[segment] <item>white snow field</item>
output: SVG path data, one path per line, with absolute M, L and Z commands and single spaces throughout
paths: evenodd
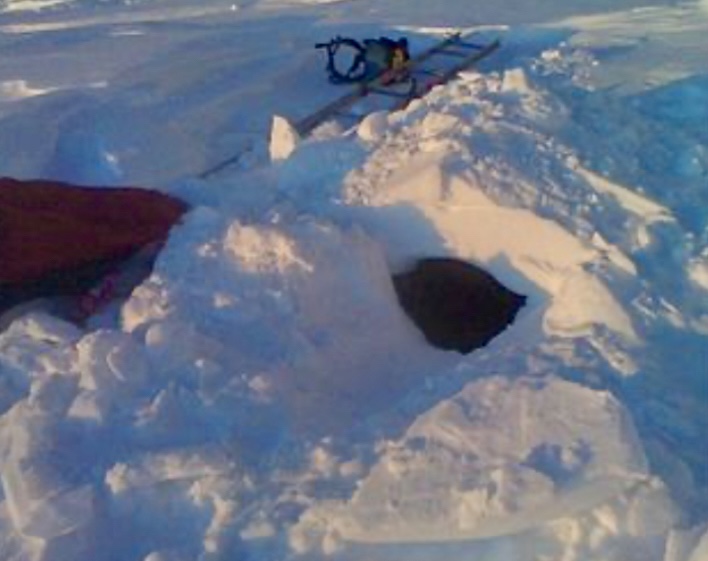
M 708 549 L 708 4 L 653 1 L 436 2 L 276 0 L 186 1 L 0 0 L 0 175 L 61 179 L 78 183 L 153 187 L 188 200 L 194 207 L 173 232 L 149 279 L 83 329 L 39 311 L 22 314 L 0 334 L 0 561 L 463 561 L 707 561 Z M 344 91 L 326 82 L 323 57 L 312 46 L 333 36 L 407 35 L 415 53 L 455 29 L 480 41 L 500 37 L 503 47 L 481 64 L 398 113 L 374 112 L 350 128 L 329 123 L 300 140 L 287 127 Z M 390 277 L 424 257 L 455 257 L 474 262 L 529 300 L 513 324 L 484 348 L 465 356 L 432 348 L 399 307 Z M 236 153 L 239 161 L 204 180 L 199 174 Z

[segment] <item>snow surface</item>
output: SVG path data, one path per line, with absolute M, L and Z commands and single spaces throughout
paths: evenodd
M 708 557 L 708 126 L 708 11 L 706 2 L 494 2 L 470 6 L 461 0 L 420 3 L 357 1 L 0 0 L 0 174 L 26 178 L 41 176 L 89 184 L 147 185 L 183 197 L 195 207 L 172 232 L 151 276 L 125 302 L 107 310 L 82 330 L 29 305 L 0 335 L 0 559 L 11 561 L 423 560 L 707 561 Z M 325 82 L 324 63 L 312 43 L 337 35 L 407 34 L 415 52 L 454 28 L 504 45 L 483 64 L 396 114 L 376 110 L 352 128 L 328 123 L 303 140 L 290 126 L 342 92 Z M 390 276 L 429 256 L 457 256 L 482 266 L 529 300 L 512 326 L 483 349 L 466 356 L 432 349 L 398 306 Z M 235 162 L 204 179 L 199 176 L 235 155 Z

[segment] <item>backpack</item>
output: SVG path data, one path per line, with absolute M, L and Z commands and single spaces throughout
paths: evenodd
M 380 37 L 376 39 L 365 39 L 362 44 L 353 39 L 338 36 L 327 43 L 321 43 L 314 46 L 318 49 L 327 49 L 328 59 L 327 69 L 329 81 L 335 84 L 365 82 L 381 76 L 386 84 L 406 77 L 406 68 L 410 57 L 408 49 L 408 42 L 406 38 L 395 40 L 385 37 Z M 337 52 L 339 52 L 340 65 L 347 55 L 351 60 L 348 70 L 343 70 L 337 67 Z M 339 50 L 343 47 L 349 51 L 344 56 Z

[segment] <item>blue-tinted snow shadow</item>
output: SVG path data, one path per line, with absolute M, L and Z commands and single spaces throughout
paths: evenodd
M 673 495 L 685 510 L 690 524 L 703 521 L 708 513 L 708 456 L 705 451 L 708 440 L 708 336 L 665 324 L 645 334 L 646 347 L 642 357 L 642 371 L 621 383 L 618 393 L 632 414 L 644 445 L 652 470 L 666 482 Z
M 641 113 L 653 118 L 661 118 L 662 122 L 690 128 L 694 134 L 701 136 L 703 140 L 708 140 L 708 128 L 704 125 L 708 120 L 708 74 L 697 74 L 654 88 L 630 97 L 630 101 Z
M 682 228 L 696 235 L 702 235 L 708 220 L 708 191 L 705 187 L 708 174 L 708 110 L 708 75 L 703 74 L 680 80 L 636 94 L 621 95 L 612 88 L 589 90 L 568 82 L 566 78 L 543 76 L 541 80 L 566 81 L 552 88 L 571 113 L 565 127 L 555 132 L 559 139 L 574 147 L 584 166 L 629 189 L 638 189 L 641 196 L 647 197 L 667 207 L 677 219 Z
M 582 384 L 611 391 L 627 406 L 638 428 L 653 471 L 660 475 L 693 520 L 704 520 L 708 512 L 708 457 L 705 444 L 708 439 L 708 337 L 686 326 L 679 328 L 660 318 L 663 297 L 687 318 L 699 318 L 708 311 L 704 292 L 692 285 L 686 273 L 688 259 L 704 250 L 708 223 L 708 150 L 708 75 L 696 75 L 630 95 L 623 95 L 612 89 L 589 90 L 569 79 L 566 73 L 534 73 L 532 77 L 547 85 L 571 112 L 565 128 L 553 132 L 559 139 L 575 149 L 585 166 L 625 188 L 668 208 L 677 222 L 655 222 L 647 227 L 652 241 L 639 250 L 629 238 L 633 231 L 617 220 L 628 215 L 622 207 L 612 215 L 607 204 L 592 218 L 599 232 L 621 247 L 636 247 L 628 252 L 638 271 L 638 276 L 656 298 L 657 315 L 639 327 L 646 349 L 637 357 L 640 370 L 636 375 L 622 379 L 609 367 L 597 366 L 598 380 L 588 380 L 576 371 L 559 369 L 557 374 Z M 593 56 L 600 59 L 622 55 L 622 47 L 614 50 L 593 51 Z M 638 295 L 626 293 L 622 301 L 633 302 Z M 579 349 L 591 361 L 594 349 Z M 640 290 L 634 281 L 629 292 Z M 518 60 L 511 56 L 508 63 Z
M 660 475 L 692 520 L 704 520 L 708 512 L 708 457 L 705 444 L 708 439 L 708 336 L 686 326 L 674 325 L 663 317 L 667 302 L 687 318 L 699 318 L 708 311 L 704 292 L 693 284 L 687 276 L 688 260 L 706 248 L 705 232 L 708 225 L 708 191 L 706 187 L 708 136 L 708 76 L 702 73 L 638 93 L 623 96 L 612 90 L 586 91 L 570 84 L 557 90 L 573 113 L 572 126 L 560 132 L 560 137 L 569 139 L 589 168 L 631 190 L 668 208 L 677 221 L 653 223 L 648 227 L 651 243 L 631 252 L 631 258 L 653 299 L 647 322 L 637 321 L 646 348 L 638 358 L 640 371 L 632 377 L 605 381 L 632 413 L 654 472 Z M 629 242 L 618 238 L 620 246 Z
M 705 249 L 705 233 L 708 222 L 708 192 L 706 188 L 708 130 L 704 124 L 708 116 L 708 76 L 703 74 L 676 81 L 635 94 L 621 96 L 614 90 L 586 90 L 570 83 L 554 88 L 572 112 L 571 125 L 558 134 L 575 147 L 585 166 L 630 190 L 668 208 L 677 221 L 652 223 L 648 229 L 652 242 L 631 252 L 631 258 L 654 300 L 648 314 L 656 313 L 645 322 L 639 317 L 637 323 L 645 348 L 638 358 L 640 371 L 635 375 L 621 380 L 609 372 L 598 385 L 613 392 L 629 409 L 639 431 L 653 471 L 661 476 L 692 520 L 704 520 L 708 510 L 708 458 L 706 454 L 708 402 L 708 337 L 686 326 L 677 326 L 662 318 L 665 300 L 687 318 L 699 318 L 708 310 L 704 294 L 687 277 L 687 260 Z M 595 222 L 601 227 L 609 225 L 606 209 Z M 621 236 L 614 241 L 621 246 L 632 243 Z M 636 295 L 625 294 L 625 302 L 635 301 Z M 617 223 L 608 233 L 624 231 Z
M 701 236 L 708 224 L 708 73 L 679 80 L 628 98 L 624 101 L 649 125 L 652 135 L 642 139 L 637 155 L 644 173 L 639 179 L 641 183 L 654 199 L 669 207 L 684 228 Z

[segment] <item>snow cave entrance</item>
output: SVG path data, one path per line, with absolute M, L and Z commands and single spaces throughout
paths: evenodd
M 430 345 L 446 350 L 453 350 L 466 354 L 484 346 L 513 322 L 519 310 L 526 303 L 526 297 L 509 290 L 491 275 L 478 267 L 465 261 L 451 258 L 427 258 L 417 261 L 413 270 L 393 275 L 393 282 L 400 304 L 408 316 L 423 333 Z

